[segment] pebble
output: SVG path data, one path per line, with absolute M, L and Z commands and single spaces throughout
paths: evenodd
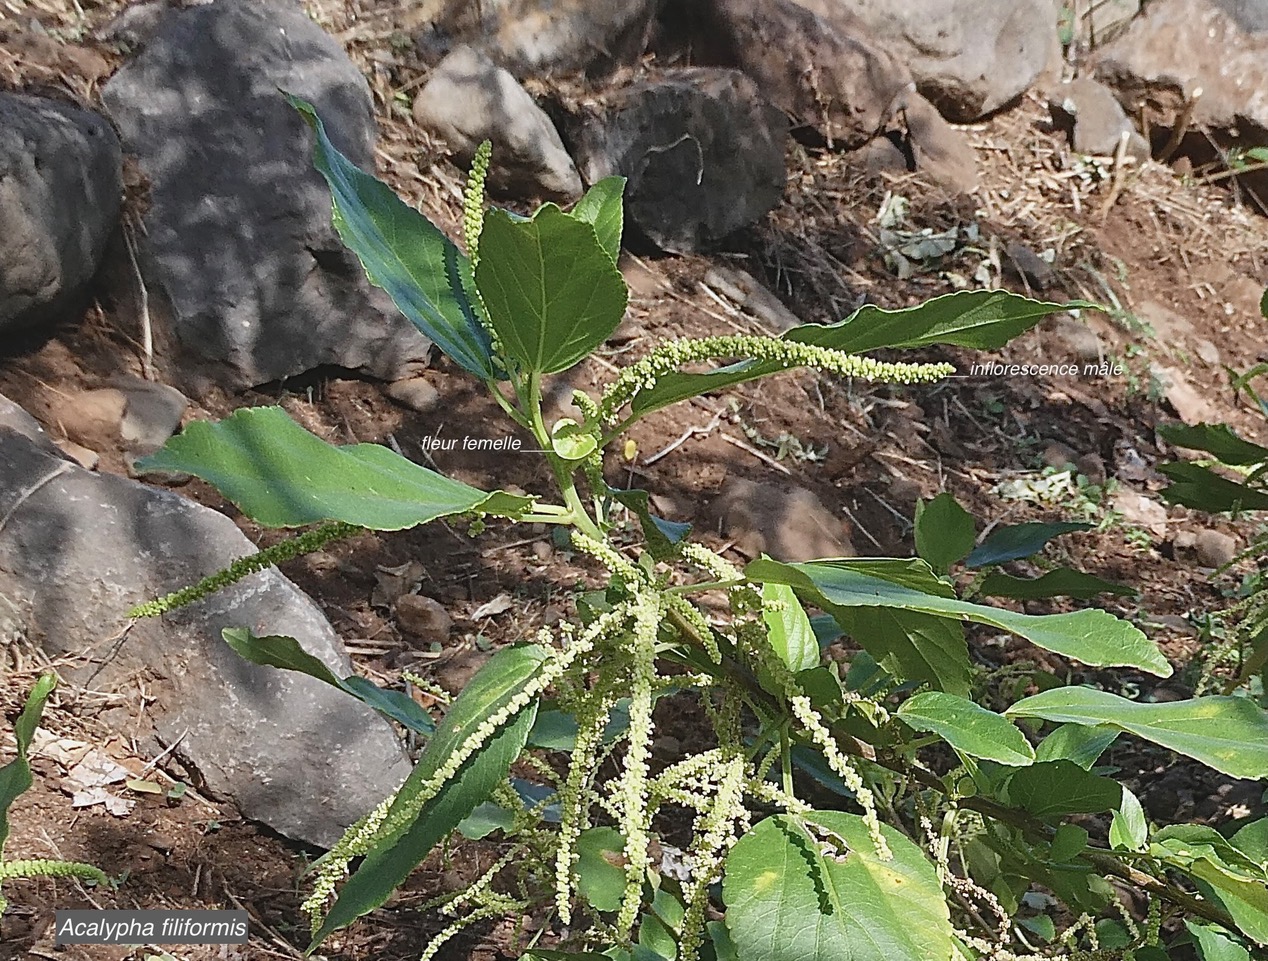
M 100 458 L 98 453 L 69 439 L 53 439 L 56 446 L 65 454 L 86 470 L 92 471 L 97 469 Z
M 396 601 L 394 607 L 397 625 L 407 637 L 426 644 L 435 643 L 443 643 L 448 638 L 453 626 L 453 621 L 443 606 L 437 601 L 424 595 L 414 594 L 400 596 Z
M 1073 448 L 1062 442 L 1057 441 L 1049 444 L 1045 448 L 1041 456 L 1042 462 L 1046 467 L 1050 467 L 1058 471 L 1062 471 L 1073 466 L 1077 466 L 1079 455 Z
M 1199 564 L 1204 567 L 1219 568 L 1233 560 L 1237 553 L 1238 546 L 1235 538 L 1222 532 L 1208 529 L 1197 533 L 1194 543 L 1194 549 Z
M 389 385 L 386 392 L 389 398 L 414 411 L 425 414 L 436 410 L 441 404 L 441 397 L 438 390 L 425 378 L 417 377 L 395 381 Z
M 1098 453 L 1090 452 L 1079 457 L 1075 462 L 1077 472 L 1087 478 L 1090 483 L 1096 486 L 1103 486 L 1107 478 L 1106 466 L 1102 457 Z

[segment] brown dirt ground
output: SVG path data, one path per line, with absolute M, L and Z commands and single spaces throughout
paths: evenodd
M 1171 455 L 1153 428 L 1175 417 L 1149 388 L 1148 359 L 1179 365 L 1220 418 L 1256 437 L 1260 425 L 1231 397 L 1224 369 L 1197 361 L 1193 341 L 1204 336 L 1237 371 L 1265 359 L 1256 301 L 1268 278 L 1268 223 L 1217 188 L 1186 185 L 1164 166 L 1127 172 L 1110 207 L 1113 176 L 1087 179 L 1048 124 L 1039 100 L 1027 98 L 1019 106 L 968 130 L 981 158 L 984 185 L 975 199 L 949 198 L 912 175 L 856 176 L 847 158 L 792 147 L 786 203 L 715 258 L 626 259 L 632 290 L 631 339 L 605 349 L 571 376 L 574 387 L 595 388 L 660 337 L 759 330 L 759 325 L 704 282 L 714 261 L 740 267 L 763 279 L 806 321 L 835 321 L 864 300 L 895 308 L 944 292 L 1014 240 L 1056 253 L 1056 279 L 1044 296 L 1119 304 L 1120 310 L 1090 319 L 1108 355 L 1123 360 L 1131 374 L 1104 378 L 987 380 L 962 375 L 930 388 L 900 391 L 797 373 L 661 412 L 633 429 L 640 456 L 633 465 L 614 455 L 608 473 L 659 494 L 659 509 L 678 520 L 697 519 L 727 476 L 794 481 L 849 519 L 854 546 L 863 554 L 909 556 L 914 499 L 950 489 L 983 525 L 1070 517 L 1073 508 L 1002 500 L 994 491 L 1002 480 L 1035 474 L 1043 447 L 1056 440 L 1113 464 L 1116 449 L 1129 444 L 1150 463 Z M 125 880 L 116 890 L 87 889 L 67 881 L 11 882 L 0 957 L 140 958 L 126 949 L 53 950 L 50 908 L 245 906 L 255 923 L 246 951 L 172 950 L 183 959 L 300 957 L 302 871 L 313 854 L 244 822 L 230 809 L 191 794 L 176 802 L 143 795 L 127 818 L 71 808 L 56 763 L 36 759 L 37 785 L 14 809 L 10 857 L 58 856 L 91 861 Z M 443 524 L 393 535 L 365 534 L 288 565 L 287 572 L 323 605 L 365 674 L 385 682 L 411 667 L 451 681 L 486 649 L 569 615 L 571 595 L 595 575 L 556 550 L 547 531 L 498 527 L 475 539 Z M 1136 588 L 1140 596 L 1103 603 L 1118 615 L 1145 622 L 1178 669 L 1159 696 L 1185 695 L 1205 653 L 1192 622 L 1223 605 L 1238 572 L 1212 580 L 1159 539 L 1133 546 L 1124 524 L 1063 539 L 1063 562 Z M 494 407 L 441 360 L 428 377 L 447 399 L 442 412 L 422 417 L 392 403 L 377 383 L 324 374 L 238 397 L 213 397 L 189 416 L 222 416 L 235 406 L 279 402 L 303 423 L 331 441 L 393 443 L 414 457 L 424 435 L 496 420 Z M 0 85 L 38 90 L 90 103 L 118 58 L 90 37 L 122 4 L 84 2 L 82 15 L 59 1 L 0 3 Z M 122 371 L 141 372 L 133 305 L 124 297 L 95 303 L 82 320 L 0 359 L 0 393 L 19 397 L 46 420 L 56 392 L 95 385 Z M 395 64 L 368 68 L 383 112 L 382 176 L 446 228 L 453 229 L 459 174 L 395 106 L 395 95 L 418 85 L 420 68 L 397 55 Z M 415 957 L 436 925 L 410 908 L 475 872 L 490 852 L 472 844 L 428 863 L 398 898 L 322 948 L 329 959 Z M 1137 747 L 1116 750 L 1112 762 L 1143 773 L 1137 792 L 1193 817 L 1223 819 L 1233 803 L 1264 811 L 1260 797 Z M 977 221 L 984 241 L 900 282 L 878 255 L 875 216 L 889 191 L 910 198 L 909 224 L 937 231 Z M 443 650 L 415 649 L 372 597 L 378 568 L 421 563 L 422 592 L 445 603 L 457 626 Z M 126 736 L 96 719 L 102 709 L 145 692 L 66 689 L 53 696 L 44 727 L 101 747 L 126 765 L 143 765 Z M 331 0 L 312 7 L 363 63 L 388 48 L 403 5 Z M 547 477 L 528 457 L 436 453 L 436 466 L 471 484 L 544 491 Z M 1027 659 L 1073 680 L 1150 687 L 1150 679 L 1080 670 L 982 634 L 976 653 L 990 666 Z M 0 680 L 0 704 L 11 719 L 43 662 L 37 651 L 17 645 Z M 1041 327 L 993 356 L 1016 363 L 1050 363 L 1072 359 L 1060 339 Z M 487 926 L 454 943 L 450 957 L 507 957 L 517 933 L 508 926 Z M 1180 329 L 1152 335 L 1133 323 L 1133 308 L 1146 300 L 1161 302 L 1185 320 Z M 1171 510 L 1168 535 L 1213 525 L 1247 539 L 1257 528 Z M 820 460 L 774 459 L 753 433 L 772 441 L 784 433 L 825 454 Z M 506 614 L 474 621 L 475 608 L 503 592 L 516 601 Z M 919 358 L 952 361 L 964 372 L 979 355 L 946 349 Z M 214 491 L 194 481 L 184 491 L 237 517 Z M 686 713 L 658 720 L 686 741 L 693 720 Z M 103 442 L 101 470 L 124 471 L 121 453 Z M 238 516 L 243 531 L 264 546 L 277 538 Z M 13 33 L 22 18 L 39 20 L 50 36 Z M 695 428 L 701 430 L 649 466 L 644 462 Z M 176 781 L 186 772 L 160 765 Z M 1060 610 L 1049 601 L 1027 610 Z

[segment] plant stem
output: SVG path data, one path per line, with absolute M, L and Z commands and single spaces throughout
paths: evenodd
M 541 406 L 541 374 L 534 372 L 529 375 L 527 396 L 521 398 L 522 405 L 526 406 L 529 425 L 552 470 L 565 504 L 571 512 L 572 524 L 588 536 L 600 542 L 606 542 L 605 536 L 587 511 L 576 489 L 573 467 L 553 453 L 550 435 L 544 423 Z

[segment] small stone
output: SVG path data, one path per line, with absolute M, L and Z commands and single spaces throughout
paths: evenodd
M 473 648 L 461 648 L 438 664 L 435 673 L 436 683 L 451 695 L 459 695 L 489 659 L 490 655 Z
M 453 626 L 453 621 L 443 606 L 435 600 L 424 595 L 414 594 L 400 596 L 396 601 L 394 607 L 397 625 L 405 635 L 411 639 L 425 644 L 442 643 L 448 638 Z
M 1168 520 L 1166 508 L 1162 504 L 1134 491 L 1121 489 L 1114 496 L 1111 503 L 1112 509 L 1122 516 L 1126 523 L 1144 528 L 1159 537 L 1165 536 Z
M 1090 363 L 1095 362 L 1099 363 L 1103 355 L 1102 343 L 1096 333 L 1084 323 L 1069 317 L 1061 317 L 1051 328 L 1053 334 L 1058 341 L 1062 345 L 1081 362 Z
M 1166 400 L 1185 424 L 1195 425 L 1216 419 L 1208 402 L 1197 390 L 1184 373 L 1175 368 L 1150 364 L 1150 375 L 1159 385 Z
M 1177 533 L 1173 540 L 1174 547 L 1178 550 L 1191 550 L 1195 547 L 1196 541 L 1196 534 L 1191 531 L 1185 530 Z
M 725 536 L 733 539 L 738 550 L 751 558 L 766 553 L 780 560 L 794 562 L 829 557 L 851 556 L 855 553 L 842 523 L 811 491 L 793 484 L 761 484 L 739 478 L 730 478 L 709 509 Z
M 178 429 L 190 401 L 175 387 L 134 377 L 117 378 L 113 383 L 114 388 L 123 392 L 128 403 L 120 427 L 121 436 L 130 451 L 142 455 L 150 454 L 159 449 Z
M 386 391 L 388 397 L 406 407 L 419 413 L 427 414 L 436 410 L 441 406 L 442 400 L 439 392 L 426 378 L 416 377 L 396 381 L 390 384 Z
M 1066 444 L 1058 441 L 1050 443 L 1044 450 L 1041 457 L 1044 466 L 1053 468 L 1054 470 L 1061 471 L 1077 466 L 1079 455 L 1073 448 Z
M 1093 452 L 1080 456 L 1075 462 L 1076 472 L 1087 478 L 1090 483 L 1096 486 L 1101 486 L 1105 484 L 1107 475 L 1104 461 L 1100 454 Z
M 1010 242 L 1006 245 L 1004 265 L 1005 272 L 1023 280 L 1036 290 L 1043 291 L 1052 285 L 1055 279 L 1055 271 L 1051 265 L 1027 246 L 1017 242 Z
M 537 541 L 532 544 L 532 551 L 537 560 L 541 562 L 547 562 L 553 555 L 554 551 L 552 545 L 547 541 Z
M 1194 345 L 1194 352 L 1203 362 L 1211 366 L 1219 366 L 1221 362 L 1221 355 L 1219 350 L 1210 340 L 1204 339 L 1198 339 Z
M 83 468 L 90 471 L 96 470 L 99 463 L 100 457 L 96 452 L 68 439 L 55 439 L 54 442 L 59 449 Z
M 1235 538 L 1220 531 L 1207 529 L 1197 533 L 1194 544 L 1194 550 L 1199 564 L 1204 567 L 1219 568 L 1232 561 L 1237 554 L 1238 546 Z

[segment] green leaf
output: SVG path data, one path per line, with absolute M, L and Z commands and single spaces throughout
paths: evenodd
M 535 699 L 509 716 L 493 735 L 472 755 L 430 800 L 426 801 L 407 829 L 385 839 L 367 855 L 342 889 L 310 946 L 310 952 L 333 931 L 346 926 L 383 903 L 440 840 L 456 828 L 505 779 L 510 768 L 523 749 L 535 720 L 537 703 Z M 537 645 L 522 645 L 499 650 L 472 679 L 455 700 L 389 809 L 388 818 L 407 805 L 422 787 L 435 776 L 482 722 L 503 710 L 537 674 L 547 654 Z
M 1261 945 L 1268 945 L 1268 878 L 1261 867 L 1248 858 L 1214 830 L 1200 825 L 1175 825 L 1158 832 L 1149 847 L 1150 855 L 1198 880 L 1202 894 L 1223 905 L 1242 933 Z
M 1208 452 L 1224 464 L 1242 466 L 1253 465 L 1268 461 L 1268 449 L 1240 438 L 1225 424 L 1203 424 L 1192 426 L 1181 424 L 1163 425 L 1158 428 L 1158 433 L 1169 442 L 1179 447 Z
M 832 607 L 827 608 L 847 634 L 863 647 L 888 673 L 901 680 L 924 682 L 949 693 L 966 694 L 970 690 L 973 673 L 962 625 L 954 620 L 921 612 L 897 609 Z
M 385 290 L 409 321 L 463 369 L 484 380 L 498 379 L 489 336 L 481 320 L 470 261 L 431 221 L 402 201 L 387 185 L 357 168 L 333 146 L 313 106 L 287 93 L 286 98 L 315 132 L 314 165 L 329 183 L 333 201 L 333 222 L 343 242 L 358 256 L 370 281 Z
M 304 651 L 295 638 L 277 635 L 258 637 L 246 628 L 227 628 L 222 631 L 223 640 L 241 657 L 256 664 L 302 673 L 334 686 L 415 732 L 428 735 L 435 730 L 435 722 L 418 704 L 402 692 L 383 689 L 364 678 L 355 675 L 339 679 L 320 660 Z
M 573 218 L 590 224 L 594 227 L 599 243 L 615 264 L 619 258 L 623 225 L 623 211 L 622 196 L 626 182 L 625 178 L 617 176 L 605 178 L 594 184 L 569 212 Z
M 916 551 L 937 573 L 946 573 L 951 566 L 968 555 L 973 548 L 975 537 L 975 527 L 973 517 L 961 507 L 951 493 L 943 492 L 928 502 L 917 501 L 914 532 Z
M 1121 804 L 1122 787 L 1111 779 L 1092 774 L 1070 761 L 1060 761 L 1037 762 L 1031 766 L 1019 769 L 1009 777 L 1004 787 L 1004 795 L 1007 802 L 1045 820 L 1059 819 L 1072 814 L 1088 814 L 1112 811 Z
M 794 674 L 817 667 L 820 662 L 820 649 L 808 616 L 792 588 L 779 584 L 766 584 L 762 586 L 763 614 L 769 640 L 777 656 Z
M 633 513 L 638 520 L 647 544 L 648 549 L 654 559 L 661 561 L 677 556 L 679 552 L 679 546 L 691 532 L 692 525 L 666 520 L 650 513 L 650 496 L 647 491 L 610 489 L 610 493 L 615 500 Z
M 1262 818 L 1243 825 L 1237 832 L 1233 834 L 1230 840 L 1239 850 L 1268 870 L 1268 818 Z
M 942 344 L 989 350 L 997 349 L 1055 312 L 1096 305 L 1083 302 L 1061 304 L 1037 301 L 1003 290 L 973 290 L 956 292 L 933 298 L 910 308 L 886 310 L 873 305 L 865 305 L 837 324 L 827 326 L 805 325 L 787 332 L 787 339 L 855 353 L 885 348 L 913 348 Z
M 9 833 L 8 810 L 16 799 L 33 785 L 33 779 L 27 758 L 27 753 L 47 701 L 57 682 L 56 676 L 50 673 L 42 675 L 32 687 L 22 711 L 14 725 L 16 748 L 16 758 L 0 768 L 0 855 Z
M 1192 758 L 1233 777 L 1262 778 L 1268 773 L 1268 715 L 1251 701 L 1242 697 L 1213 696 L 1163 703 L 1140 703 L 1088 687 L 1061 687 L 1026 698 L 1006 709 L 1007 716 L 1040 718 L 1055 722 L 1114 727 Z
M 1118 596 L 1132 596 L 1138 593 L 1135 589 L 1125 585 L 1109 582 L 1090 574 L 1068 568 L 1060 568 L 1048 572 L 1038 578 L 1020 578 L 998 571 L 989 572 L 979 586 L 978 593 L 985 597 L 996 597 L 1023 600 L 1030 600 L 1064 596 L 1084 600 L 1103 594 L 1110 594 Z
M 1157 469 L 1174 483 L 1161 491 L 1162 496 L 1169 502 L 1212 513 L 1236 510 L 1268 510 L 1268 492 L 1255 489 L 1222 476 L 1209 468 L 1188 461 L 1159 464 Z
M 374 443 L 334 447 L 298 425 L 279 407 L 241 408 L 220 422 L 198 421 L 190 424 L 156 453 L 137 462 L 138 470 L 190 473 L 207 481 L 258 523 L 275 527 L 291 527 L 333 520 L 378 530 L 400 530 L 471 510 L 514 517 L 529 507 L 533 499 L 499 492 L 485 493 L 420 466 Z
M 1113 728 L 1090 727 L 1079 724 L 1064 724 L 1059 726 L 1036 747 L 1036 759 L 1040 761 L 1069 760 L 1087 770 L 1091 769 L 1104 751 L 1115 741 L 1121 732 Z
M 1093 666 L 1129 666 L 1165 677 L 1173 671 L 1159 649 L 1133 626 L 1105 612 L 1092 609 L 1060 614 L 1033 616 L 965 602 L 954 598 L 937 597 L 852 570 L 848 562 L 828 562 L 785 564 L 764 558 L 749 563 L 745 574 L 756 581 L 788 583 L 815 604 L 836 617 L 852 608 L 893 608 L 986 624 L 1017 634 L 1040 647 Z
M 515 813 L 493 802 L 486 801 L 476 806 L 472 813 L 462 820 L 457 827 L 458 831 L 469 840 L 480 840 L 498 830 L 509 832 L 515 824 Z
M 1249 951 L 1235 940 L 1227 931 L 1214 925 L 1186 919 L 1184 924 L 1196 943 L 1199 961 L 1250 961 L 1251 956 Z
M 800 819 L 785 814 L 766 818 L 736 843 L 726 858 L 723 891 L 727 926 L 738 955 L 746 961 L 921 961 L 952 956 L 952 931 L 945 899 L 936 874 L 921 849 L 892 827 L 882 824 L 881 831 L 893 853 L 893 860 L 880 860 L 862 817 L 841 812 L 815 811 Z
M 612 827 L 595 827 L 582 832 L 576 843 L 577 857 L 576 869 L 577 889 L 596 910 L 610 912 L 619 910 L 626 885 L 625 864 L 625 843 L 623 835 Z
M 1049 856 L 1051 861 L 1060 864 L 1069 863 L 1073 861 L 1086 849 L 1089 835 L 1085 829 L 1077 825 L 1068 823 L 1058 826 L 1051 843 Z
M 1260 305 L 1261 315 L 1267 319 L 1268 319 L 1268 290 L 1267 288 L 1261 298 Z
M 965 562 L 967 568 L 977 568 L 999 564 L 1031 556 L 1041 551 L 1052 538 L 1071 532 L 1093 529 L 1091 524 L 1066 522 L 1056 523 L 1030 522 L 996 528 L 981 544 L 970 553 Z
M 493 209 L 486 214 L 480 240 L 480 256 L 475 278 L 503 351 L 531 373 L 556 373 L 570 368 L 606 340 L 619 324 L 626 308 L 627 288 L 614 262 L 601 245 L 593 225 L 565 214 L 554 204 L 544 204 L 529 221 L 515 221 L 504 211 Z
M 1035 758 L 1033 749 L 1019 729 L 1004 717 L 981 707 L 969 699 L 941 692 L 925 692 L 913 696 L 903 703 L 898 712 L 898 717 L 915 730 L 936 733 L 960 753 L 1012 766 L 1023 766 L 1032 763 Z
M 1114 812 L 1109 833 L 1110 846 L 1114 849 L 1138 852 L 1145 850 L 1148 839 L 1148 821 L 1137 796 L 1127 788 L 1123 788 L 1121 805 Z

